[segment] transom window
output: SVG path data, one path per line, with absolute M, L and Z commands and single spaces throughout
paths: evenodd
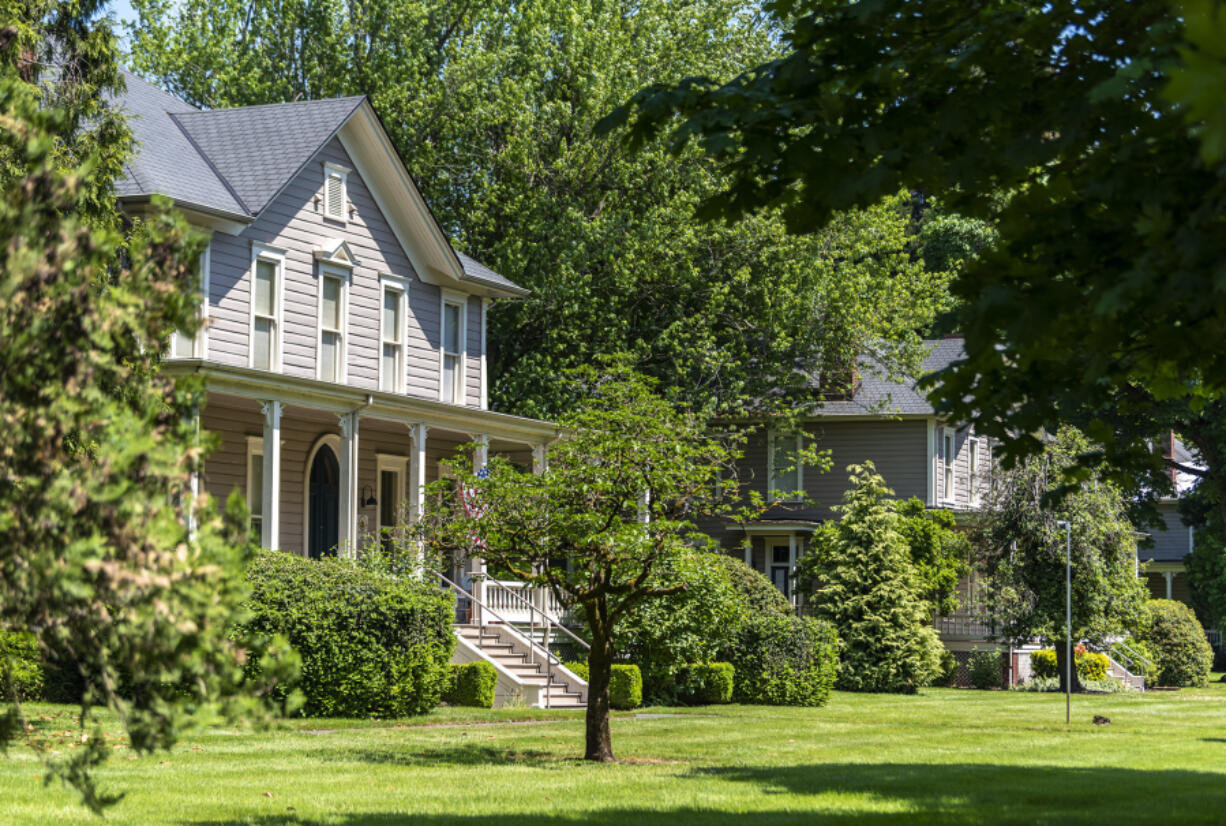
M 251 312 L 251 337 L 250 366 L 258 369 L 279 370 L 281 362 L 281 330 L 283 259 L 280 255 L 263 250 L 256 250 L 253 265 Z
M 400 287 L 385 284 L 382 294 L 381 336 L 382 348 L 380 367 L 380 389 L 387 392 L 404 392 L 404 361 L 405 293 Z
M 787 435 L 771 433 L 769 446 L 770 486 L 771 499 L 775 501 L 796 501 L 800 499 L 803 486 L 803 470 L 800 458 L 803 437 L 799 434 L 791 434 Z
M 345 359 L 346 277 L 325 269 L 320 276 L 319 323 L 320 335 L 318 357 L 318 378 L 323 381 L 340 382 L 345 381 Z
M 442 317 L 442 327 L 441 400 L 459 405 L 463 400 L 464 368 L 463 328 L 464 324 L 464 304 L 459 300 L 445 298 L 443 302 Z

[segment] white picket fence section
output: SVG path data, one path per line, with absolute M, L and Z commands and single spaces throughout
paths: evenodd
M 569 623 L 571 618 L 566 610 L 558 601 L 550 589 L 539 587 L 531 587 L 520 581 L 509 581 L 487 580 L 484 587 L 484 601 L 491 609 L 511 623 L 530 623 L 532 611 L 522 601 L 530 603 L 555 623 Z M 524 600 L 516 599 L 516 594 Z

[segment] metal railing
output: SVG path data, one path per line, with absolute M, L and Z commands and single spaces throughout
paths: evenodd
M 940 634 L 954 637 L 985 638 L 992 633 L 992 627 L 978 614 L 967 612 L 956 612 L 948 615 L 938 615 L 934 621 L 934 625 Z
M 481 577 L 488 584 L 492 584 L 499 587 L 501 593 L 511 597 L 524 605 L 529 610 L 529 638 L 535 641 L 536 615 L 540 614 L 543 620 L 543 647 L 548 651 L 550 628 L 551 624 L 566 634 L 575 642 L 590 652 L 590 645 L 567 628 L 561 621 L 560 616 L 552 616 L 509 587 L 513 583 L 503 582 L 486 574 Z M 549 589 L 550 607 L 560 604 Z M 514 583 L 521 586 L 525 583 Z
M 1107 653 L 1130 673 L 1144 677 L 1154 668 L 1154 663 L 1132 647 L 1121 640 L 1113 643 L 1109 646 Z
M 469 599 L 481 607 L 483 613 L 480 625 L 484 625 L 484 612 L 487 612 L 509 629 L 513 628 L 512 624 L 470 592 L 460 586 L 435 569 L 425 569 L 437 577 L 459 595 Z M 562 667 L 561 660 L 554 655 L 548 646 L 551 620 L 545 616 L 545 643 L 541 648 L 545 651 L 546 683 L 544 687 L 545 708 L 550 708 L 551 701 L 550 690 L 553 683 L 554 662 L 556 658 L 558 667 Z M 590 651 L 590 646 L 564 626 L 558 625 L 560 629 L 585 648 Z M 528 637 L 528 651 L 532 662 L 536 662 L 535 655 L 536 642 Z M 540 611 L 534 606 L 530 606 L 535 610 Z
M 1206 637 L 1211 646 L 1215 649 L 1220 649 L 1222 646 L 1222 635 L 1220 629 L 1214 628 L 1205 629 Z

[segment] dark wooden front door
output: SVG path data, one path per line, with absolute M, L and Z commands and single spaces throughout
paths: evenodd
M 326 556 L 334 556 L 339 542 L 339 464 L 334 452 L 328 445 L 321 445 L 315 455 L 310 471 L 309 482 L 308 550 L 309 557 L 317 559 Z

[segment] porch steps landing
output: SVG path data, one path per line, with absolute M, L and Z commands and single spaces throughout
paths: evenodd
M 586 709 L 587 683 L 555 662 L 551 679 L 546 664 L 547 651 L 539 645 L 518 632 L 515 628 L 500 624 L 456 624 L 454 628 L 457 636 L 457 660 L 468 661 L 479 658 L 491 663 L 499 674 L 495 705 L 504 705 L 517 701 L 537 707 L 557 709 Z

